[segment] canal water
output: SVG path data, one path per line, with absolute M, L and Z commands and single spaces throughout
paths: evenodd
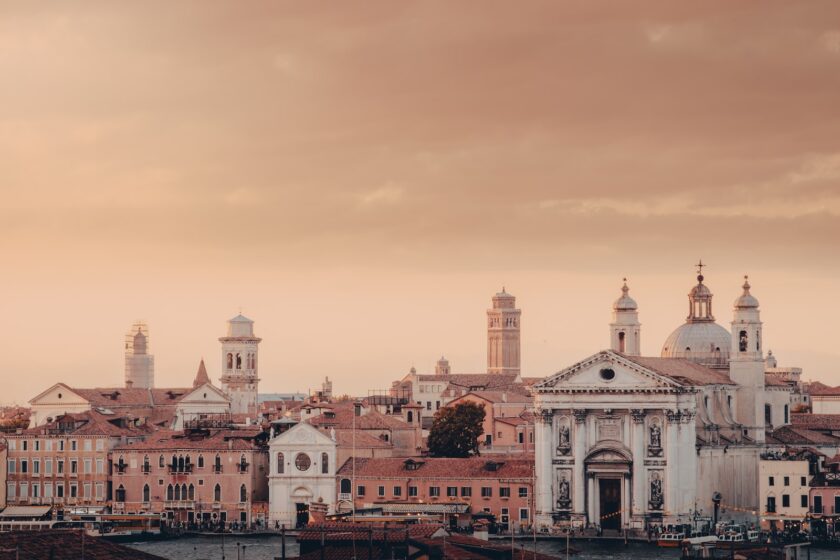
M 220 537 L 192 537 L 166 541 L 131 543 L 127 546 L 172 560 L 272 560 L 281 556 L 281 537 L 263 536 L 255 538 L 245 538 L 233 536 Z M 631 543 L 626 546 L 620 542 L 572 541 L 571 546 L 579 551 L 570 558 L 577 560 L 600 560 L 679 559 L 679 549 L 665 549 L 652 545 L 640 543 Z M 565 541 L 557 540 L 540 540 L 537 544 L 537 551 L 565 558 Z M 810 556 L 812 560 L 837 560 L 840 556 L 839 551 L 813 549 Z M 294 539 L 289 537 L 286 544 L 287 558 L 297 557 L 299 549 Z M 515 543 L 518 550 L 525 546 L 524 558 L 528 558 L 528 552 L 533 550 L 532 543 L 519 541 Z

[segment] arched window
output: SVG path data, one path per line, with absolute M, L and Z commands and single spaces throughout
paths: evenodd
M 214 488 L 214 501 L 216 502 L 220 502 L 221 500 L 221 488 L 219 484 L 217 483 Z
M 189 455 L 186 455 L 185 460 L 185 470 L 188 472 L 192 471 L 191 470 L 191 459 Z
M 760 331 L 756 331 L 756 351 L 760 351 L 761 350 L 760 345 Z
M 159 460 L 159 466 L 160 468 L 164 468 L 165 466 L 165 459 L 163 455 L 160 455 Z
M 243 453 L 240 458 L 239 467 L 240 472 L 246 472 L 247 470 L 248 464 L 246 458 L 246 457 Z
M 242 484 L 240 488 L 240 502 L 242 503 L 247 502 L 248 493 L 245 484 Z
M 187 500 L 187 488 L 186 484 L 182 484 L 181 487 L 181 499 L 183 500 Z
M 742 330 L 739 334 L 739 351 L 743 352 L 747 351 L 748 343 L 748 338 L 746 330 Z
M 150 472 L 150 463 L 149 456 L 145 454 L 143 461 L 143 472 L 147 472 L 146 473 Z
M 181 494 L 181 488 L 180 486 L 176 484 L 174 488 L 174 500 L 178 501 L 182 499 Z
M 321 457 L 321 468 L 322 474 L 328 474 L 329 472 L 329 458 L 328 453 L 324 452 L 322 452 Z
M 789 422 L 789 405 L 784 405 L 784 424 L 788 424 Z
M 218 473 L 222 472 L 222 468 L 221 459 L 219 454 L 216 454 L 214 462 L 214 472 Z
M 178 459 L 176 455 L 173 455 L 171 461 L 171 467 L 172 471 L 177 471 L 178 469 Z
M 167 500 L 171 501 L 174 500 L 174 491 L 173 487 L 170 483 L 167 487 Z
M 275 471 L 279 474 L 283 474 L 285 469 L 284 456 L 283 452 L 278 452 L 277 455 L 277 471 Z
M 351 493 L 351 486 L 352 484 L 350 479 L 344 478 L 340 480 L 340 493 L 344 494 L 348 494 Z
M 232 369 L 233 367 L 233 354 L 228 352 L 227 356 L 226 367 L 228 369 Z
M 619 352 L 624 353 L 626 348 L 625 333 L 623 332 L 619 332 L 618 335 L 619 348 Z
M 120 485 L 116 491 L 116 501 L 119 502 L 125 502 L 126 498 L 126 494 L 125 489 L 123 485 Z
M 195 489 L 193 484 L 190 484 L 188 488 L 188 499 L 190 500 L 194 500 L 195 498 Z
M 185 471 L 185 460 L 183 456 L 182 456 L 178 458 L 178 468 L 177 470 L 181 472 Z
M 145 484 L 143 488 L 143 502 L 149 502 L 150 500 L 150 488 L 148 484 Z
M 732 411 L 732 397 L 730 394 L 727 398 L 727 402 L 729 410 Z
M 240 353 L 236 353 L 236 370 L 241 369 L 242 363 L 242 358 Z
M 199 455 L 197 460 L 197 464 L 198 468 L 203 468 L 204 466 L 204 460 L 203 455 Z

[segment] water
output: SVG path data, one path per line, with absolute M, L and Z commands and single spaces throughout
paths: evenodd
M 279 536 L 263 536 L 251 538 L 245 538 L 233 536 L 219 537 L 192 537 L 166 541 L 131 543 L 127 546 L 171 560 L 222 560 L 222 544 L 224 540 L 224 560 L 237 560 L 237 541 L 240 545 L 238 559 L 243 560 L 272 560 L 280 556 L 281 540 Z M 575 560 L 632 560 L 645 559 L 662 560 L 667 559 L 671 560 L 680 558 L 680 549 L 667 549 L 643 543 L 631 543 L 626 546 L 620 542 L 572 541 L 571 547 L 581 552 L 570 557 Z M 540 540 L 537 544 L 537 551 L 565 558 L 565 540 Z M 832 550 L 811 549 L 810 560 L 837 560 L 840 556 L 840 552 Z M 297 557 L 299 549 L 293 537 L 288 537 L 286 544 L 287 558 Z M 525 547 L 523 558 L 527 559 L 533 545 L 527 541 L 516 541 L 517 550 Z

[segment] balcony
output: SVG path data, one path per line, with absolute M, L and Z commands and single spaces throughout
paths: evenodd
M 237 468 L 239 473 L 244 473 L 248 471 L 248 466 L 249 468 L 250 464 L 246 462 L 247 463 L 237 463 Z
M 193 466 L 190 462 L 190 464 L 180 465 L 181 466 L 175 465 L 169 465 L 168 470 L 170 474 L 187 474 L 192 473 Z
M 195 509 L 195 500 L 166 500 L 164 503 L 164 507 L 167 509 Z
M 125 503 L 123 502 L 115 502 L 117 501 L 113 502 L 113 508 L 114 510 L 123 511 L 125 508 Z
M 124 463 L 119 463 L 114 465 L 114 469 L 117 474 L 123 474 L 127 471 L 128 465 Z M 71 475 L 75 475 L 77 473 L 71 473 Z
M 217 474 L 223 472 L 223 466 L 220 464 L 214 464 L 212 468 L 212 472 Z
M 815 505 L 810 508 L 810 513 L 815 514 L 830 515 L 834 515 L 840 513 L 840 507 L 835 506 L 819 505 L 819 506 Z
M 775 513 L 776 511 L 776 505 L 771 503 L 768 503 L 766 509 L 766 513 Z
M 338 497 L 339 501 L 349 501 L 352 499 L 352 495 L 349 493 L 339 493 Z
M 145 474 L 149 474 L 151 471 L 151 465 L 145 464 L 144 464 L 141 469 L 142 473 Z

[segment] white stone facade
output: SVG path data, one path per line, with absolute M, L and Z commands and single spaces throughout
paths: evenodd
M 257 400 L 259 379 L 258 374 L 258 345 L 262 340 L 254 335 L 253 321 L 240 314 L 229 321 L 227 335 L 220 338 L 222 358 L 222 373 L 221 382 L 223 391 L 228 395 L 231 401 L 231 413 L 236 414 L 247 414 L 252 418 L 256 418 L 257 408 Z

